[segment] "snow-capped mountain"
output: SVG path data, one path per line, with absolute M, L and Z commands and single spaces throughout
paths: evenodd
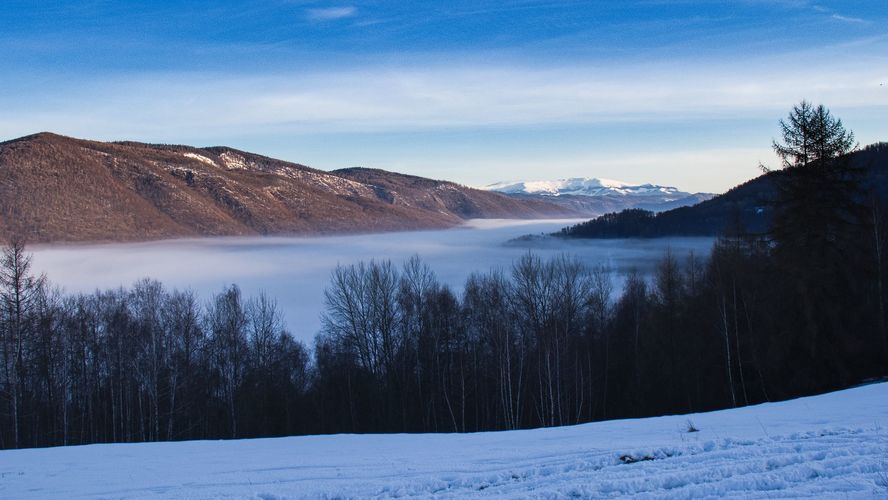
M 593 196 L 619 195 L 626 196 L 650 196 L 669 197 L 676 199 L 688 196 L 692 193 L 683 192 L 674 187 L 649 184 L 633 185 L 629 183 L 614 180 L 594 178 L 570 178 L 557 180 L 500 182 L 483 187 L 485 189 L 510 194 L 534 194 L 556 196 L 564 195 Z
M 571 178 L 555 180 L 498 182 L 482 188 L 521 198 L 541 197 L 571 209 L 594 215 L 630 208 L 642 208 L 654 211 L 661 211 L 694 204 L 707 200 L 714 195 L 707 193 L 693 193 L 682 191 L 675 187 L 650 184 L 634 184 L 614 180 L 595 178 Z

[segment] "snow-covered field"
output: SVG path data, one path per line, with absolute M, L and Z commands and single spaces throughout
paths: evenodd
M 712 413 L 607 422 L 550 429 L 458 435 L 340 435 L 248 440 L 86 446 L 0 452 L 0 498 L 253 498 L 403 496 L 465 497 L 470 496 L 596 497 L 789 497 L 888 498 L 888 382 L 809 398 Z M 700 432 L 687 432 L 689 419 Z

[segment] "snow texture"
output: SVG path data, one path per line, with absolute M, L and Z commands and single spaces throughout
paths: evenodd
M 559 428 L 470 434 L 337 435 L 227 441 L 100 445 L 0 452 L 0 498 L 252 498 L 256 499 L 431 496 L 447 498 L 482 497 L 582 497 L 688 498 L 709 497 L 767 498 L 888 498 L 888 382 L 808 398 L 703 414 L 605 422 Z M 699 431 L 688 432 L 690 422 Z

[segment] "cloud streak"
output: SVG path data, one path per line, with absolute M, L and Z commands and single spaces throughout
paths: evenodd
M 306 16 L 309 20 L 316 21 L 328 21 L 341 19 L 355 16 L 357 12 L 357 8 L 353 6 L 345 6 L 341 7 L 321 8 L 306 9 Z
M 830 17 L 833 19 L 845 22 L 859 24 L 866 24 L 869 22 L 861 18 L 840 15 L 838 14 L 834 14 Z
M 0 119 L 0 136 L 14 136 L 36 130 L 60 130 L 96 138 L 129 137 L 146 139 L 204 135 L 223 136 L 239 131 L 300 133 L 305 132 L 364 132 L 462 127 L 491 127 L 627 121 L 661 121 L 746 116 L 783 110 L 803 97 L 837 107 L 888 106 L 888 95 L 877 84 L 887 79 L 888 58 L 808 65 L 802 57 L 796 62 L 707 65 L 654 65 L 599 68 L 561 67 L 542 69 L 517 66 L 483 67 L 458 65 L 404 68 L 369 68 L 301 74 L 235 75 L 178 73 L 134 75 L 100 81 L 87 80 L 41 98 L 25 99 L 15 95 L 0 96 L 5 111 Z

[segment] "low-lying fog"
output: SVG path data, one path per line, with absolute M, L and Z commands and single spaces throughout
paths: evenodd
M 418 253 L 433 269 L 441 280 L 459 291 L 469 273 L 497 267 L 507 269 L 515 258 L 530 250 L 545 258 L 564 252 L 574 254 L 591 265 L 603 264 L 613 268 L 616 278 L 633 267 L 649 273 L 668 247 L 682 260 L 692 250 L 698 255 L 708 255 L 713 239 L 709 238 L 676 238 L 645 240 L 596 240 L 574 241 L 550 240 L 505 244 L 511 239 L 530 233 L 549 233 L 576 221 L 565 220 L 553 221 L 475 220 L 458 229 L 325 237 L 279 237 L 213 238 L 142 243 L 75 246 L 45 246 L 32 248 L 35 270 L 46 273 L 51 282 L 71 292 L 130 285 L 141 278 L 151 277 L 172 288 L 192 288 L 204 302 L 228 284 L 237 283 L 247 296 L 263 290 L 278 300 L 288 327 L 295 337 L 310 343 L 319 329 L 324 289 L 335 265 L 373 259 L 390 259 L 397 264 Z

